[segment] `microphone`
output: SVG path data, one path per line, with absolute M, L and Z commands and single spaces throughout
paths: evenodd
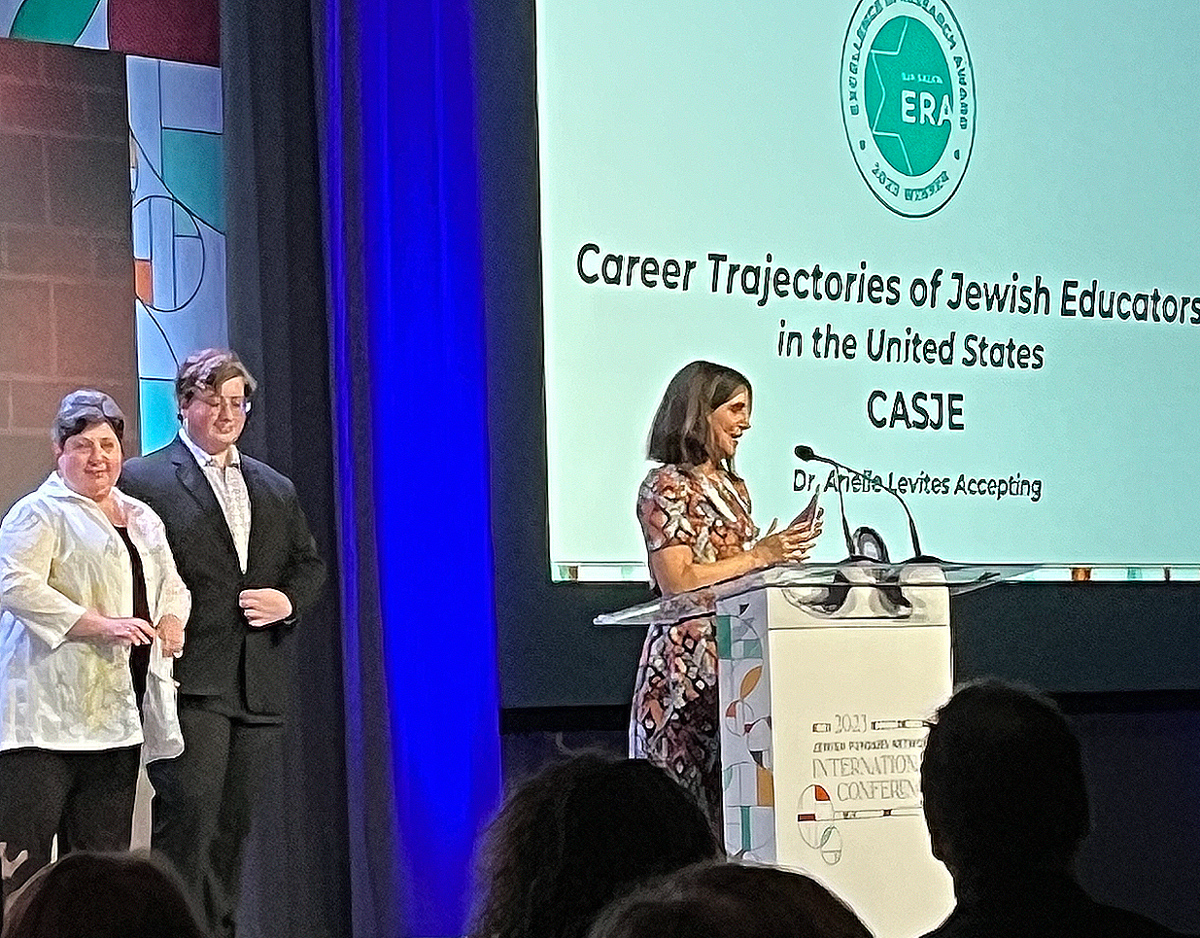
M 895 497 L 901 505 L 907 518 L 914 556 L 905 562 L 944 563 L 940 559 L 923 553 L 921 549 L 916 524 L 911 512 L 905 501 L 898 491 L 886 485 L 877 477 L 869 477 L 860 471 L 817 453 L 809 446 L 801 444 L 794 448 L 794 455 L 803 461 L 817 461 L 845 471 L 862 479 L 872 486 L 877 485 Z M 848 544 L 852 547 L 850 551 L 854 555 L 853 542 L 850 537 L 843 507 L 842 518 Z M 838 480 L 839 500 L 843 499 L 839 475 Z

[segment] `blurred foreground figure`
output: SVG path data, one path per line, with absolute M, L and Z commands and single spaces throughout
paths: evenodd
M 945 864 L 954 881 L 957 906 L 945 922 L 926 938 L 1031 938 L 1050 935 L 1077 938 L 1162 938 L 1176 934 L 1142 916 L 1094 902 L 1074 879 L 1073 864 L 1080 843 L 1089 829 L 1088 801 L 1077 739 L 1052 700 L 994 680 L 962 686 L 938 713 L 928 737 L 921 770 L 924 810 L 935 856 Z
M 721 853 L 703 810 L 685 790 L 660 769 L 642 760 L 617 760 L 590 753 L 553 766 L 524 784 L 508 799 L 489 830 L 483 850 L 479 887 L 480 901 L 469 935 L 473 938 L 582 938 L 604 905 L 650 879 Z
M 872 938 L 869 930 L 845 904 L 813 879 L 798 873 L 768 867 L 726 862 L 710 862 L 687 868 L 611 905 L 596 921 L 588 938 L 779 938 Z
M 65 857 L 36 874 L 13 899 L 2 938 L 206 938 L 173 871 L 159 858 L 145 854 L 76 852 Z

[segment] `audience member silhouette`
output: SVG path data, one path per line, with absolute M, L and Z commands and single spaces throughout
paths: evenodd
M 921 770 L 924 811 L 935 856 L 945 864 L 954 881 L 956 907 L 944 923 L 925 938 L 1029 938 L 1047 936 L 1079 938 L 1159 938 L 1176 934 L 1146 918 L 1093 901 L 1076 882 L 1072 868 L 1079 844 L 1090 828 L 1088 802 L 1078 742 L 1055 703 L 1036 693 L 996 681 L 983 681 L 962 686 L 938 712 L 927 739 Z
M 167 862 L 154 855 L 139 853 L 98 853 L 82 851 L 69 854 L 38 872 L 10 901 L 2 938 L 207 938 L 189 904 L 180 881 Z
M 871 933 L 850 909 L 823 886 L 805 875 L 769 867 L 717 861 L 686 868 L 611 904 L 595 921 L 588 938 L 871 938 Z
M 704 859 L 722 854 L 704 813 L 687 792 L 660 769 L 643 760 L 617 760 L 598 754 L 584 754 L 548 768 L 518 789 L 506 802 L 486 836 L 481 859 L 479 903 L 470 932 L 471 938 L 582 938 L 603 906 L 646 881 Z

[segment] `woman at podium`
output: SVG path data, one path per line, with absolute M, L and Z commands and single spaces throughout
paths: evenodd
M 652 422 L 647 456 L 659 464 L 648 473 L 638 491 L 637 512 L 645 540 L 652 582 L 664 596 L 699 588 L 784 561 L 802 561 L 807 557 L 820 530 L 819 514 L 761 538 L 752 518 L 749 491 L 733 466 L 740 439 L 750 427 L 752 391 L 749 381 L 733 368 L 698 360 L 685 366 L 671 379 Z M 649 627 L 637 673 L 631 718 L 630 754 L 660 765 L 694 795 L 716 825 L 720 823 L 722 795 L 718 741 L 717 653 L 712 619 L 702 618 Z

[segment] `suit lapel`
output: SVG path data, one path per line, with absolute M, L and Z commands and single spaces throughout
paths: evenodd
M 231 554 L 236 558 L 236 548 L 223 512 L 209 482 L 190 451 L 182 441 L 176 438 L 172 455 L 177 477 L 182 486 L 195 501 L 200 508 L 205 518 L 209 520 L 220 538 Z

